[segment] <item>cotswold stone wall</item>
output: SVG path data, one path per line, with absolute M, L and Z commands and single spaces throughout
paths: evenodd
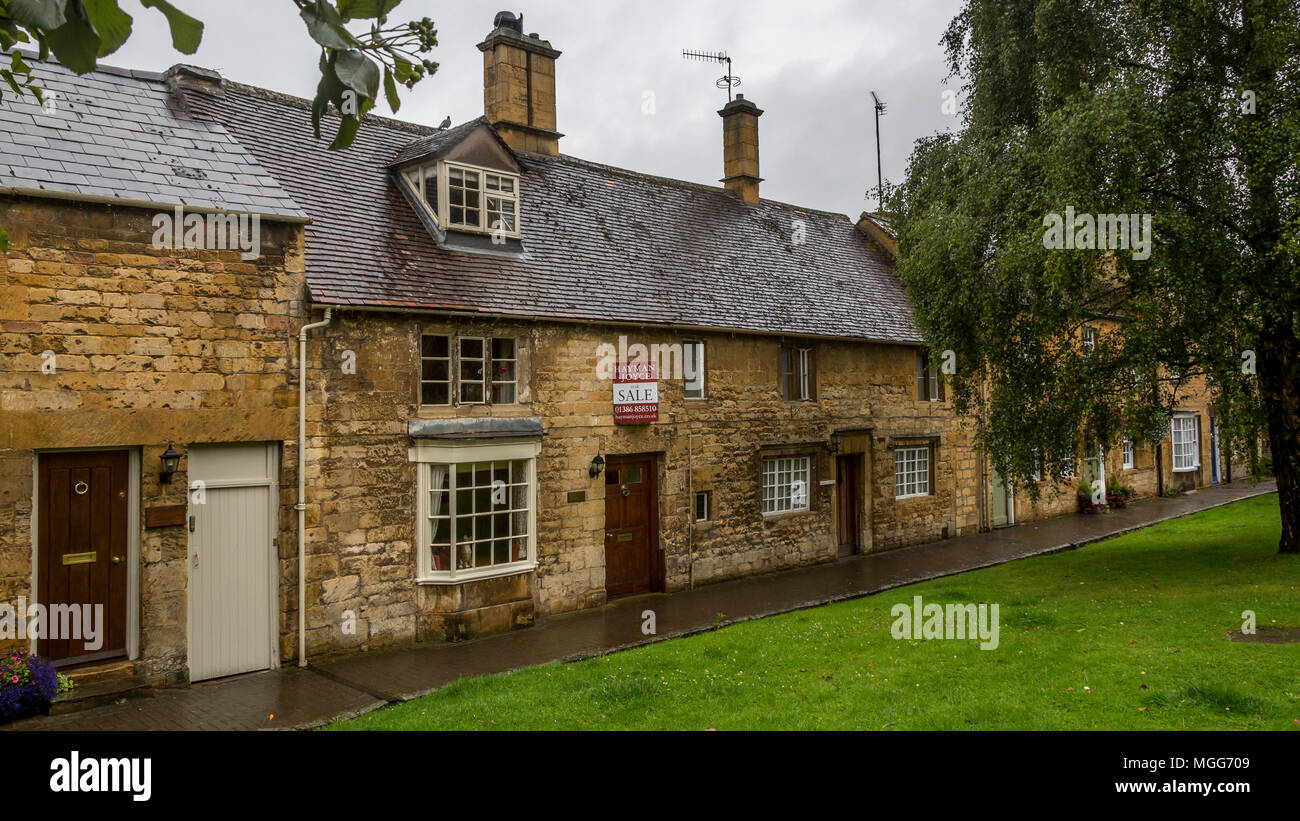
M 1200 376 L 1183 386 L 1179 410 L 1196 414 L 1199 426 L 1199 466 L 1197 470 L 1173 472 L 1171 438 L 1167 427 L 1159 445 L 1159 472 L 1166 490 L 1189 491 L 1213 484 L 1211 422 L 1214 412 L 1207 387 Z M 1122 447 L 1113 448 L 1106 453 L 1105 459 L 1107 484 L 1115 477 L 1134 490 L 1134 499 L 1149 498 L 1158 495 L 1160 482 L 1157 476 L 1157 449 L 1154 443 L 1138 441 L 1135 445 L 1134 468 L 1124 468 Z M 1016 489 L 1016 521 L 1026 521 L 1077 513 L 1077 490 L 1084 474 L 1081 462 L 1074 481 L 1041 483 L 1039 499 L 1035 502 L 1023 488 Z M 1219 456 L 1226 461 L 1228 454 L 1221 447 Z M 1220 471 L 1226 482 L 1226 466 Z M 1244 472 L 1239 476 L 1234 472 L 1234 478 L 1245 478 Z
M 0 223 L 10 234 L 10 247 L 0 268 L 0 602 L 32 595 L 32 504 L 36 452 L 41 449 L 138 448 L 140 453 L 141 643 L 140 672 L 157 681 L 185 678 L 187 543 L 184 527 L 144 528 L 143 513 L 149 506 L 185 503 L 186 460 L 171 484 L 159 484 L 160 455 L 170 440 L 183 455 L 193 443 L 292 442 L 295 436 L 295 346 L 303 293 L 302 233 L 300 228 L 262 221 L 262 258 L 243 262 L 238 251 L 158 250 L 151 248 L 153 211 L 0 196 Z M 282 591 L 285 624 L 292 627 L 296 577 L 294 569 L 293 474 L 290 468 L 280 477 L 284 506 L 281 513 Z M 46 350 L 53 353 L 54 373 L 42 371 Z M 292 449 L 281 458 L 291 469 L 295 461 Z
M 596 455 L 655 454 L 659 462 L 659 524 L 666 590 L 829 560 L 836 556 L 835 495 L 831 435 L 843 430 L 839 453 L 860 453 L 870 482 L 863 481 L 864 549 L 885 549 L 977 530 L 977 460 L 946 403 L 916 402 L 914 349 L 901 346 L 839 342 L 798 342 L 816 349 L 816 400 L 782 401 L 777 379 L 780 339 L 716 333 L 669 334 L 659 329 L 421 317 L 342 310 L 311 344 L 308 454 L 309 648 L 312 652 L 381 646 L 415 638 L 434 639 L 527 624 L 533 616 L 598 606 L 605 602 L 605 478 L 588 475 Z M 537 532 L 539 568 L 520 582 L 475 582 L 455 588 L 416 585 L 416 473 L 408 458 L 410 419 L 485 416 L 542 417 L 545 434 L 538 463 Z M 454 335 L 515 337 L 520 347 L 520 401 L 513 405 L 420 408 L 418 397 L 420 332 Z M 597 375 L 601 344 L 617 346 L 622 335 L 628 344 L 669 345 L 696 338 L 706 341 L 706 399 L 685 400 L 681 377 L 661 378 L 659 422 L 628 426 L 612 423 L 612 384 Z M 765 454 L 809 454 L 813 465 L 810 511 L 764 517 L 761 512 L 761 460 Z M 933 442 L 935 461 L 931 495 L 894 500 L 894 447 L 912 441 Z M 693 491 L 711 492 L 711 521 L 694 523 Z M 359 616 L 355 635 L 341 629 L 346 610 Z

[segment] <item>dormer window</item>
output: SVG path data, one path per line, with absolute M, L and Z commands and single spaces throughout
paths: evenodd
M 519 177 L 515 175 L 448 161 L 439 162 L 404 170 L 408 181 L 435 216 L 439 226 L 446 230 L 486 234 L 499 233 L 508 237 L 519 237 Z

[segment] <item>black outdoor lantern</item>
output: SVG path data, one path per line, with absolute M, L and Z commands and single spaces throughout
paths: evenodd
M 171 484 L 172 477 L 179 467 L 180 455 L 173 448 L 170 441 L 167 448 L 161 456 L 162 468 L 160 475 L 160 482 L 164 484 Z
M 600 475 L 605 466 L 605 461 L 602 456 L 598 455 L 592 460 L 589 470 L 590 476 L 594 478 Z

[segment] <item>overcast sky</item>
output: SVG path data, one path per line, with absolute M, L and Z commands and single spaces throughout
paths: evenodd
M 876 182 L 874 125 L 869 92 L 875 90 L 889 107 L 881 122 L 884 176 L 899 181 L 915 138 L 958 126 L 942 109 L 945 69 L 939 38 L 961 3 L 956 0 L 669 0 L 639 1 L 529 0 L 509 10 L 523 13 L 525 33 L 537 33 L 563 53 L 557 64 L 558 127 L 563 153 L 642 172 L 713 184 L 722 176 L 721 120 L 715 112 L 726 103 L 726 92 L 714 86 L 724 67 L 682 59 L 682 48 L 728 52 L 743 83 L 737 90 L 766 111 L 760 122 L 762 196 L 855 216 L 875 206 L 864 195 Z M 207 25 L 199 53 L 189 58 L 173 52 L 161 15 L 126 1 L 121 5 L 136 18 L 133 38 L 104 63 L 160 71 L 179 61 L 219 70 L 227 78 L 310 98 L 316 85 L 318 52 L 289 0 L 172 0 Z M 448 114 L 456 124 L 482 114 L 482 55 L 475 47 L 489 31 L 503 0 L 405 0 L 390 17 L 405 20 L 428 16 L 436 22 L 440 44 L 431 55 L 442 68 L 404 96 L 399 118 L 435 126 Z M 646 91 L 654 94 L 654 114 L 642 113 Z

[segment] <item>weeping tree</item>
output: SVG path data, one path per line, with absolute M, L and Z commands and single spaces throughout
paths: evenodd
M 952 350 L 956 368 L 949 378 L 956 409 L 974 418 L 977 438 L 998 472 L 1038 493 L 1032 475 L 1064 479 L 1087 442 L 1111 447 L 1122 437 L 1158 443 L 1174 410 L 1194 386 L 1208 385 L 1228 451 L 1260 471 L 1260 443 L 1267 443 L 1282 508 L 1281 552 L 1300 552 L 1300 343 L 1297 332 L 1300 183 L 1300 3 L 1296 0 L 970 0 L 943 35 L 951 76 L 959 85 L 961 129 L 918 141 L 904 182 L 888 193 L 886 204 L 898 233 L 898 270 L 936 357 Z M 1100 331 L 1094 349 L 1079 344 L 1084 327 Z

